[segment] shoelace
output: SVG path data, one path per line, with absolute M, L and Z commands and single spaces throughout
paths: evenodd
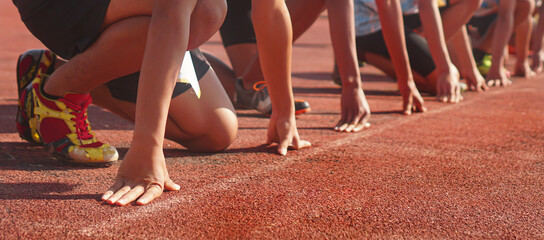
M 255 83 L 254 82 L 253 88 L 255 91 L 259 91 L 265 88 L 266 86 L 266 81 L 259 81 Z
M 93 138 L 93 135 L 90 133 L 89 126 L 87 119 L 86 109 L 90 104 L 92 100 L 89 98 L 83 102 L 80 106 L 63 98 L 58 100 L 62 102 L 68 107 L 74 111 L 70 113 L 76 117 L 70 119 L 75 122 L 74 126 L 76 130 L 76 133 L 79 139 L 86 140 Z

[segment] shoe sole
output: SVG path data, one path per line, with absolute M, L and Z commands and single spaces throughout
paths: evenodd
M 119 160 L 115 160 L 107 162 L 89 162 L 75 161 L 61 152 L 57 152 L 56 149 L 57 146 L 54 145 L 54 143 L 45 143 L 47 144 L 43 144 L 43 146 L 47 152 L 48 152 L 57 160 L 63 163 L 64 164 L 76 166 L 98 167 L 108 167 L 112 165 L 113 163 L 118 161 Z
M 306 108 L 304 109 L 300 109 L 302 110 L 295 111 L 295 115 L 299 115 L 307 113 L 311 111 L 311 108 Z

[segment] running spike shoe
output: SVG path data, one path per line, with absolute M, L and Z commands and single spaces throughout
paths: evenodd
M 20 102 L 21 106 L 24 106 L 24 112 L 28 118 L 29 127 L 32 131 L 37 133 L 37 137 L 44 145 L 49 152 L 61 157 L 61 161 L 90 165 L 107 165 L 118 160 L 119 156 L 117 150 L 113 147 L 97 140 L 92 132 L 87 116 L 87 108 L 91 104 L 92 100 L 89 94 L 82 94 L 68 93 L 63 97 L 55 100 L 44 96 L 42 87 L 44 80 L 48 75 L 40 74 L 23 90 L 23 95 Z
M 52 52 L 48 50 L 34 49 L 27 51 L 20 55 L 17 62 L 16 73 L 18 92 L 18 97 L 19 101 L 16 122 L 16 127 L 20 137 L 28 142 L 36 144 L 41 144 L 41 141 L 35 129 L 31 129 L 29 126 L 29 121 L 30 117 L 28 117 L 34 113 L 28 113 L 23 110 L 29 106 L 24 106 L 24 103 L 31 104 L 20 97 L 27 94 L 23 92 L 33 79 L 40 74 L 51 74 L 54 70 L 54 64 L 57 56 Z
M 243 88 L 242 79 L 237 79 L 235 86 L 236 90 L 236 105 L 240 106 L 254 109 L 258 111 L 267 116 L 270 116 L 272 113 L 272 106 L 269 94 L 266 85 L 265 81 L 260 81 L 254 84 L 252 89 L 247 90 Z M 294 100 L 295 110 L 295 115 L 303 114 L 311 111 L 310 105 L 307 101 L 296 99 Z

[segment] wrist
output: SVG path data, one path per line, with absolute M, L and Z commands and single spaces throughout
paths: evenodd
M 355 90 L 362 89 L 362 82 L 360 78 L 354 76 L 350 76 L 342 80 L 342 87 L 344 88 L 353 89 Z
M 146 133 L 142 134 L 135 131 L 133 135 L 133 139 L 131 144 L 131 148 L 135 148 L 144 150 L 147 149 L 153 150 L 160 149 L 162 152 L 163 141 L 164 143 L 164 138 L 162 137 L 158 137 L 151 135 L 153 134 Z

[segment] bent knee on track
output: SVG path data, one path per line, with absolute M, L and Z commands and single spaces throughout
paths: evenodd
M 222 115 L 218 115 L 213 117 L 205 118 L 205 120 L 199 121 L 185 129 L 180 129 L 178 128 L 173 131 L 167 132 L 167 137 L 192 151 L 207 152 L 217 152 L 226 149 L 234 140 L 236 136 L 238 128 L 237 120 L 234 113 L 223 113 Z

